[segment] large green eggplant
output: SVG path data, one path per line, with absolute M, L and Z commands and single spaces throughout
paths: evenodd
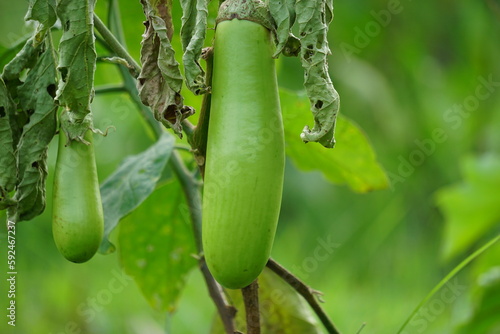
M 257 23 L 245 20 L 233 19 L 220 22 L 216 28 L 213 65 L 212 90 L 203 199 L 203 224 L 202 235 L 205 258 L 210 272 L 223 287 L 236 289 L 245 287 L 258 277 L 269 258 L 276 230 L 280 210 L 283 184 L 285 155 L 284 150 L 284 136 L 273 53 L 274 47 L 270 30 Z

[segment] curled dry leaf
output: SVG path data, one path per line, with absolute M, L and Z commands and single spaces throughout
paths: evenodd
M 138 88 L 141 101 L 152 108 L 155 118 L 167 127 L 172 128 L 177 135 L 182 136 L 182 130 L 181 121 L 194 113 L 194 109 L 183 104 L 183 98 L 180 94 L 183 82 L 178 63 L 175 58 L 175 52 L 170 42 L 172 31 L 171 2 L 165 0 L 159 1 L 142 0 L 143 9 L 147 19 L 145 23 L 146 29 L 142 39 L 141 57 L 142 69 L 138 79 Z

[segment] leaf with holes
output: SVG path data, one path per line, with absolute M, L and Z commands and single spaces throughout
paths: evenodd
M 60 105 L 68 111 L 61 118 L 61 126 L 71 140 L 85 141 L 83 138 L 89 128 L 93 128 L 90 110 L 90 105 L 94 92 L 94 75 L 96 63 L 96 54 L 93 29 L 93 13 L 95 0 L 78 1 L 66 0 L 58 1 L 57 13 L 63 28 L 63 32 L 59 47 L 59 53 L 60 57 L 58 67 L 61 77 L 57 93 L 57 99 Z
M 45 209 L 45 184 L 47 173 L 47 167 L 46 163 L 48 146 L 56 131 L 56 112 L 58 107 L 54 100 L 57 82 L 55 54 L 51 46 L 49 42 L 46 51 L 41 55 L 36 64 L 30 71 L 24 83 L 18 87 L 19 106 L 28 116 L 28 122 L 24 127 L 17 149 L 18 184 L 15 198 L 18 203 L 17 212 L 20 220 L 29 220 L 40 214 Z
M 40 214 L 45 209 L 45 182 L 47 174 L 47 148 L 55 133 L 57 105 L 54 100 L 57 81 L 55 53 L 49 40 L 34 47 L 34 38 L 30 38 L 13 60 L 6 65 L 2 74 L 5 85 L 2 89 L 1 98 L 6 117 L 2 117 L 2 122 L 8 120 L 10 124 L 10 138 L 1 149 L 8 150 L 7 145 L 12 148 L 11 156 L 15 154 L 15 165 L 10 161 L 9 169 L 4 172 L 16 174 L 15 184 L 16 190 L 13 200 L 8 206 L 14 207 L 10 214 L 13 221 L 29 220 Z M 28 69 L 27 75 L 22 82 L 19 76 Z M 2 130 L 2 145 L 8 133 Z M 2 165 L 4 159 L 8 159 L 9 153 L 2 154 Z M 6 189 L 12 190 L 12 179 Z M 0 187 L 6 187 L 3 183 Z
M 205 74 L 199 63 L 199 60 L 205 38 L 207 24 L 208 10 L 207 8 L 208 4 L 207 0 L 200 1 L 196 0 L 182 0 L 181 4 L 183 11 L 181 32 L 180 32 L 184 51 L 183 60 L 183 64 L 185 69 L 186 85 L 194 94 L 199 95 L 206 93 L 207 89 L 205 81 Z
M 16 161 L 16 157 L 14 153 L 15 148 L 14 146 L 12 132 L 10 124 L 10 115 L 14 113 L 16 107 L 2 79 L 0 77 L 0 210 L 6 209 L 10 205 L 11 205 L 8 193 L 13 190 L 17 182 Z
M 183 79 L 179 68 L 179 64 L 175 58 L 175 52 L 170 42 L 173 32 L 171 9 L 172 3 L 152 0 L 142 0 L 143 9 L 147 19 L 145 23 L 146 31 L 143 35 L 141 51 L 141 62 L 143 66 L 137 84 L 141 100 L 146 106 L 150 106 L 154 113 L 156 119 L 174 131 L 178 136 L 182 138 L 182 129 L 181 122 L 194 113 L 194 109 L 184 105 L 181 91 Z
M 330 54 L 327 37 L 328 33 L 328 27 L 333 17 L 333 5 L 331 0 L 297 0 L 295 9 L 297 14 L 297 20 L 300 40 L 301 44 L 300 51 L 300 55 L 302 66 L 304 70 L 304 85 L 311 104 L 311 109 L 314 119 L 314 127 L 311 129 L 307 126 L 303 129 L 301 137 L 304 142 L 312 141 L 317 142 L 328 148 L 332 148 L 335 143 L 334 135 L 336 118 L 339 108 L 339 96 L 329 76 L 327 56 Z

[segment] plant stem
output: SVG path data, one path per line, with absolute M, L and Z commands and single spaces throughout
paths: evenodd
M 127 44 L 126 46 L 125 38 L 121 23 L 121 17 L 119 7 L 118 0 L 109 0 L 108 17 L 107 17 L 111 30 L 113 34 L 124 48 L 127 49 Z
M 191 123 L 188 120 L 184 119 L 181 124 L 184 131 L 188 139 L 188 143 L 190 139 L 190 137 L 191 139 L 195 131 L 195 126 Z
M 341 334 L 334 325 L 320 305 L 316 297 L 316 296 L 321 294 L 320 292 L 313 289 L 308 286 L 298 278 L 274 260 L 270 258 L 267 264 L 267 267 L 284 280 L 298 292 L 308 303 L 317 315 L 329 334 Z
M 202 176 L 204 176 L 207 144 L 209 119 L 210 115 L 211 93 L 209 92 L 203 95 L 203 100 L 197 125 L 193 130 L 191 136 L 188 135 L 188 141 L 192 147 L 194 156 Z M 212 81 L 213 59 L 213 48 L 211 47 L 203 48 L 202 57 L 206 62 L 206 84 L 211 90 Z
M 366 325 L 366 323 L 363 323 L 360 328 L 356 333 L 356 334 L 360 334 L 365 327 Z
M 199 186 L 199 182 L 195 179 L 185 165 L 179 153 L 174 150 L 169 162 L 172 168 L 180 182 L 186 197 L 194 232 L 196 246 L 199 253 L 203 251 L 201 236 L 201 224 L 202 218 L 201 211 L 201 198 Z
M 258 281 L 256 280 L 250 284 L 242 289 L 242 293 L 245 307 L 247 328 L 247 334 L 261 334 L 260 323 L 260 312 L 259 308 L 258 285 Z
M 231 334 L 237 333 L 236 332 L 234 321 L 237 311 L 228 301 L 226 297 L 225 293 L 223 289 L 218 282 L 215 281 L 208 268 L 205 261 L 205 257 L 202 257 L 199 262 L 199 266 L 205 280 L 210 296 L 217 308 L 226 333 Z
M 94 14 L 94 25 L 96 29 L 101 35 L 110 48 L 120 57 L 126 60 L 129 65 L 129 68 L 133 76 L 136 77 L 139 75 L 141 69 L 139 65 L 130 55 L 116 38 L 96 14 Z
M 103 85 L 95 88 L 95 94 L 115 93 L 118 92 L 128 92 L 126 88 L 122 85 Z

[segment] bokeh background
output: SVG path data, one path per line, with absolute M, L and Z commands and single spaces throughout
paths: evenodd
M 354 333 L 365 323 L 364 334 L 395 333 L 417 305 L 448 272 L 476 249 L 500 232 L 498 174 L 498 159 L 500 152 L 500 2 L 496 0 L 453 1 L 369 0 L 335 1 L 335 17 L 330 29 L 330 73 L 341 98 L 341 112 L 364 129 L 392 183 L 390 188 L 365 194 L 354 193 L 348 187 L 330 184 L 319 172 L 302 172 L 290 160 L 287 164 L 282 212 L 272 256 L 312 286 L 324 293 L 325 308 L 342 333 Z M 23 222 L 17 226 L 18 308 L 16 329 L 8 328 L 2 311 L 0 333 L 70 333 L 167 333 L 208 333 L 215 312 L 199 272 L 193 269 L 174 314 L 168 315 L 152 310 L 135 283 L 122 274 L 117 254 L 96 257 L 84 265 L 69 264 L 57 251 L 51 236 L 51 207 L 50 202 L 44 214 L 30 222 Z M 406 333 L 444 334 L 449 333 L 500 334 L 500 248 L 499 244 L 489 249 L 435 295 L 406 328 Z M 96 95 L 93 105 L 97 127 L 115 126 L 116 130 L 96 144 L 100 181 L 111 174 L 125 156 L 141 152 L 152 143 L 134 106 L 125 94 Z M 446 253 L 450 220 L 439 205 L 439 190 L 463 182 L 466 161 L 478 161 L 490 172 L 476 172 L 492 179 L 487 200 L 498 205 L 480 206 L 469 212 L 466 222 L 473 228 L 476 216 L 491 212 L 492 223 L 470 243 L 451 254 Z M 23 21 L 28 2 L 0 0 L 0 42 L 2 54 L 34 29 Z M 139 1 L 119 0 L 128 51 L 138 60 L 144 18 Z M 298 59 L 279 59 L 278 64 L 279 85 L 292 90 L 302 90 L 302 71 Z M 120 82 L 119 75 L 112 65 L 98 64 L 95 85 Z M 49 150 L 48 198 L 50 198 L 57 143 L 56 137 Z M 2 269 L 6 264 L 5 227 L 2 223 L 0 236 Z M 326 242 L 335 244 L 334 250 L 325 258 L 314 255 Z M 98 297 L 103 290 L 109 290 L 110 281 L 115 283 L 115 290 L 104 303 Z M 174 0 L 176 25 L 180 28 L 180 7 Z M 98 1 L 98 11 L 105 17 L 107 1 Z M 4 310 L 5 281 L 2 277 L 0 299 Z M 79 309 L 88 309 L 90 321 L 82 318 Z M 470 191 L 471 200 L 482 194 Z M 12 55 L 0 59 L 2 67 Z M 467 238 L 467 227 L 462 227 L 463 238 Z M 453 202 L 459 212 L 461 201 Z M 491 280 L 485 284 L 485 272 Z M 485 87 L 484 80 L 494 82 Z

